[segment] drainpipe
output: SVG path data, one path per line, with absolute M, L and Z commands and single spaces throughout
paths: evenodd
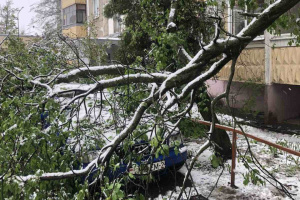
M 20 37 L 19 24 L 19 15 L 20 11 L 25 7 L 21 7 L 23 8 L 19 9 L 17 16 L 18 14 L 18 39 Z
M 89 8 L 90 2 L 89 1 L 91 0 L 87 0 L 86 3 L 86 13 L 87 11 L 86 15 L 86 19 L 88 24 L 87 29 L 87 33 L 89 36 L 90 30 L 89 22 L 90 10 L 90 6 Z
M 264 32 L 264 36 L 265 48 L 264 46 L 265 52 L 265 78 L 264 82 L 265 86 L 264 105 L 265 103 L 264 109 L 265 107 L 264 114 L 264 120 L 266 124 L 275 123 L 274 118 L 274 116 L 272 116 L 276 113 L 273 113 L 271 108 L 272 104 L 271 102 L 272 100 L 270 95 L 272 94 L 272 42 L 271 44 L 272 35 L 267 31 Z
M 264 34 L 265 48 L 265 84 L 267 85 L 271 85 L 272 81 L 272 58 L 271 60 L 272 48 L 271 39 L 272 35 L 267 31 L 266 30 Z

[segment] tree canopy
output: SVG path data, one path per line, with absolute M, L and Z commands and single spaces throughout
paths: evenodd
M 37 25 L 41 27 L 43 31 L 43 33 L 48 34 L 55 33 L 61 31 L 62 27 L 61 10 L 61 0 L 40 0 L 39 2 L 33 5 L 32 6 L 31 10 L 33 10 L 36 14 L 35 18 L 36 19 L 32 20 L 32 23 Z
M 14 8 L 11 0 L 7 0 L 5 4 L 3 5 L 0 4 L 0 33 L 3 34 L 15 33 L 17 29 L 15 20 L 17 20 L 17 18 L 16 14 L 18 10 L 19 9 Z

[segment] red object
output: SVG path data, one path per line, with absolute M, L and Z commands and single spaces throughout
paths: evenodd
M 232 159 L 231 174 L 231 187 L 236 187 L 235 184 L 235 175 L 236 159 L 236 143 L 237 135 L 235 131 L 233 131 L 232 140 Z
M 232 157 L 231 176 L 231 187 L 236 187 L 235 184 L 235 174 L 236 156 L 236 145 L 237 133 L 244 136 L 266 144 L 270 146 L 272 146 L 276 148 L 289 153 L 300 157 L 300 152 L 296 151 L 293 150 L 277 144 L 271 142 L 255 136 L 245 133 L 242 132 L 242 131 L 234 129 L 234 128 L 218 124 L 215 124 L 215 127 L 224 130 L 233 132 L 232 145 Z M 192 121 L 205 125 L 210 126 L 211 124 L 211 122 L 200 120 L 192 119 Z

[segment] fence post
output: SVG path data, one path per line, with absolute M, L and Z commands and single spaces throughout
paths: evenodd
M 231 187 L 232 187 L 236 188 L 235 183 L 235 175 L 236 159 L 236 143 L 237 135 L 234 129 L 232 137 L 232 158 L 231 173 Z

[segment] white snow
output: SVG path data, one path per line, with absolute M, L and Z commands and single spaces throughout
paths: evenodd
M 230 187 L 231 174 L 229 168 L 231 165 L 231 160 L 228 160 L 225 164 L 225 169 L 216 187 L 209 198 L 211 200 L 219 200 L 234 199 L 238 200 L 243 199 L 263 200 L 267 199 L 274 200 L 279 200 L 290 199 L 267 182 L 265 186 L 260 186 L 254 185 L 250 182 L 247 186 L 243 184 L 244 179 L 243 175 L 248 172 L 240 159 L 237 159 L 235 173 L 235 185 L 239 187 L 236 190 Z M 300 158 L 278 150 L 276 155 L 273 154 L 269 146 L 249 139 L 252 152 L 265 168 L 269 170 L 281 183 L 283 183 L 290 193 L 294 194 L 293 199 L 300 199 Z M 212 149 L 206 149 L 199 157 L 193 171 L 191 173 L 193 179 L 198 192 L 205 197 L 207 197 L 213 188 L 222 170 L 221 166 L 215 170 L 211 165 L 210 160 L 213 153 Z M 246 132 L 252 135 L 258 136 L 270 141 L 278 143 L 282 141 L 286 142 L 289 148 L 300 149 L 300 137 L 277 133 L 248 126 L 243 126 Z M 189 154 L 193 157 L 206 140 L 198 140 L 186 143 Z M 244 153 L 248 147 L 245 139 L 243 136 L 239 136 L 237 142 L 237 146 L 240 152 Z M 218 117 L 222 124 L 226 124 L 227 125 L 232 123 L 232 119 L 230 116 L 218 114 Z M 177 186 L 176 193 L 174 190 L 172 197 L 170 198 L 172 191 L 168 191 L 163 198 L 171 199 L 175 199 L 179 192 L 179 188 Z M 185 174 L 188 169 L 184 166 L 178 171 L 183 174 Z M 191 189 L 195 192 L 195 188 L 186 188 L 186 192 Z M 229 132 L 230 138 L 233 136 Z M 162 197 L 156 198 L 161 200 Z M 185 195 L 182 199 L 186 199 Z
M 175 15 L 175 13 L 176 9 L 174 8 L 172 8 L 169 15 L 169 18 L 173 18 Z
M 94 159 L 96 160 L 91 161 L 84 169 L 76 170 L 65 172 L 60 172 L 54 173 L 56 172 L 50 173 L 44 173 L 40 176 L 34 175 L 22 176 L 18 176 L 14 177 L 17 178 L 15 179 L 21 182 L 25 182 L 30 180 L 39 179 L 45 179 L 49 177 L 66 177 L 71 176 L 77 174 L 75 175 L 81 174 L 85 174 L 90 171 L 91 168 L 95 165 L 96 165 L 98 159 Z
M 167 26 L 167 29 L 174 28 L 176 27 L 176 24 L 174 22 L 170 22 Z
M 96 83 L 92 84 L 88 84 L 68 83 L 63 83 L 55 85 L 53 91 L 53 95 L 54 94 L 68 90 L 76 90 L 87 91 L 97 89 L 98 86 L 102 86 L 103 88 L 107 88 L 112 87 L 117 85 L 121 82 L 125 80 L 135 80 L 136 82 L 141 81 L 144 79 L 153 80 L 153 82 L 155 82 L 155 78 L 165 79 L 169 76 L 166 74 L 160 73 L 144 74 L 136 73 L 138 74 L 133 74 L 126 76 L 122 76 L 109 79 L 105 80 L 100 80 Z
M 58 78 L 67 78 L 69 76 L 75 75 L 81 72 L 88 71 L 86 72 L 91 71 L 91 72 L 93 71 L 106 70 L 113 69 L 117 67 L 120 67 L 120 65 L 109 65 L 107 66 L 98 66 L 88 67 L 90 68 L 86 67 L 85 67 L 77 69 L 72 70 L 69 72 L 65 74 L 60 75 Z
M 14 124 L 14 125 L 10 127 L 5 131 L 2 133 L 2 137 L 4 137 L 8 131 L 10 131 L 16 128 L 17 128 L 17 124 Z
M 91 88 L 93 88 L 97 85 L 95 84 L 87 84 L 71 83 L 60 83 L 62 84 L 58 84 L 54 85 L 53 92 L 54 93 L 56 93 L 67 90 L 74 90 L 78 89 L 87 91 Z

